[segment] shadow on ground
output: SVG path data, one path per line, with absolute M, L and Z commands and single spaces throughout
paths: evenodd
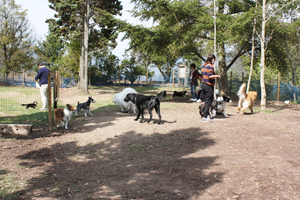
M 196 156 L 192 154 L 198 151 L 197 155 L 201 155 L 201 151 L 215 144 L 214 140 L 207 137 L 208 133 L 202 132 L 197 128 L 191 128 L 172 131 L 166 134 L 155 134 L 148 136 L 137 134 L 133 131 L 127 132 L 120 136 L 108 139 L 99 143 L 80 146 L 75 142 L 57 143 L 48 148 L 44 148 L 18 156 L 18 159 L 24 160 L 19 165 L 31 168 L 42 167 L 44 170 L 35 177 L 29 180 L 29 186 L 24 190 L 20 191 L 16 191 L 12 194 L 4 197 L 4 199 L 10 199 L 14 198 L 23 199 L 40 198 L 89 199 L 145 199 L 149 200 L 154 199 L 188 199 L 194 196 L 197 196 L 213 185 L 222 181 L 223 172 L 213 172 L 209 173 L 204 171 L 218 164 L 218 157 Z

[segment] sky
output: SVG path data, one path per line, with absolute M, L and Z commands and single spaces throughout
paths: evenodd
M 15 0 L 15 1 L 17 5 L 21 5 L 22 9 L 23 10 L 27 9 L 27 16 L 30 22 L 34 35 L 36 35 L 38 40 L 44 40 L 48 32 L 48 25 L 45 21 L 50 18 L 54 18 L 55 11 L 49 8 L 49 4 L 48 0 Z M 122 3 L 123 7 L 121 19 L 128 20 L 126 21 L 135 25 L 139 24 L 143 24 L 148 27 L 151 26 L 151 23 L 143 23 L 137 19 L 133 18 L 129 12 L 127 11 L 133 9 L 133 5 L 132 3 L 131 5 L 129 0 L 123 0 Z M 128 40 L 122 41 L 121 43 L 121 38 L 122 38 L 124 34 L 120 33 L 117 42 L 118 42 L 118 46 L 113 50 L 113 54 L 114 54 L 120 58 L 118 59 L 122 59 L 125 52 L 125 49 L 128 48 Z

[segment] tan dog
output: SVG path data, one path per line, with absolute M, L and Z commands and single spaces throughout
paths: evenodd
M 65 126 L 65 129 L 68 129 L 68 122 L 71 120 L 72 112 L 73 111 L 77 110 L 72 106 L 70 104 L 66 104 L 66 108 L 64 108 L 54 109 L 54 114 L 55 126 L 58 127 L 59 127 L 61 123 L 62 126 Z
M 257 92 L 255 91 L 251 91 L 247 93 L 245 92 L 246 90 L 246 85 L 247 84 L 243 83 L 240 88 L 237 94 L 239 98 L 238 108 L 236 112 L 238 113 L 241 109 L 241 114 L 243 115 L 245 110 L 248 108 L 250 108 L 252 114 L 253 112 L 253 110 L 254 102 L 257 97 Z

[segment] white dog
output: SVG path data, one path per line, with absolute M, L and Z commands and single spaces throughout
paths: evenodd
M 136 105 L 130 101 L 129 102 L 125 102 L 124 99 L 128 93 L 137 93 L 134 89 L 130 88 L 125 88 L 122 92 L 115 94 L 113 98 L 113 102 L 117 104 L 121 107 L 121 112 L 127 112 L 136 114 Z

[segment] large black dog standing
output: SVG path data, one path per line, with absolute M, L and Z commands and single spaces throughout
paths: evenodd
M 135 120 L 136 121 L 140 118 L 140 114 L 142 117 L 139 123 L 142 123 L 144 119 L 144 109 L 147 109 L 150 115 L 150 119 L 148 120 L 148 124 L 151 120 L 153 115 L 152 114 L 153 107 L 155 110 L 159 117 L 158 124 L 162 123 L 161 122 L 160 107 L 160 100 L 166 97 L 166 91 L 164 91 L 155 96 L 147 96 L 139 94 L 131 93 L 127 94 L 125 98 L 124 99 L 125 102 L 127 102 L 131 101 L 136 104 L 137 112 L 137 116 Z

